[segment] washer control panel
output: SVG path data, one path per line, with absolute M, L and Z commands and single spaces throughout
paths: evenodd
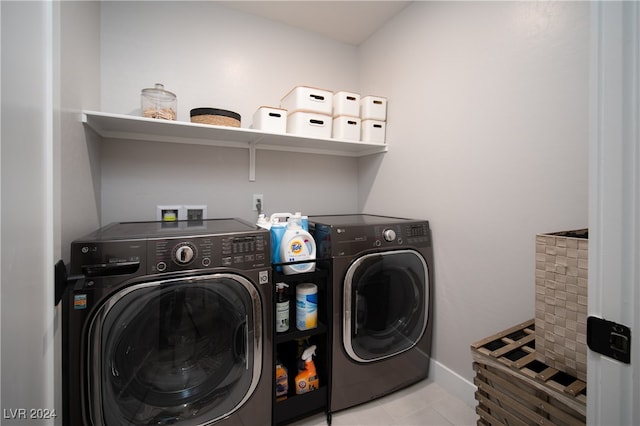
M 313 223 L 313 232 L 318 248 L 319 257 L 354 255 L 370 249 L 385 249 L 400 248 L 408 246 L 419 247 L 427 247 L 431 245 L 430 231 L 428 221 L 408 221 L 403 223 L 387 223 L 368 225 L 327 225 L 320 223 Z
M 382 247 L 407 244 L 421 246 L 430 243 L 428 226 L 424 223 L 414 223 L 410 224 L 397 224 L 385 226 L 373 226 L 373 245 L 376 247 Z
M 228 236 L 222 235 L 187 238 L 173 238 L 148 240 L 148 264 L 150 268 L 150 273 L 160 273 L 196 269 L 201 269 L 219 267 L 231 267 L 239 269 L 250 269 L 269 265 L 270 242 L 268 236 L 264 234 Z

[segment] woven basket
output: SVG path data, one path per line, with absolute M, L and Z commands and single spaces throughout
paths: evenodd
M 586 381 L 587 357 L 586 333 L 588 273 L 588 229 L 545 234 L 537 234 L 536 239 L 536 269 L 535 336 L 536 358 L 547 365 L 574 376 Z
M 534 319 L 522 323 L 485 338 L 471 345 L 471 353 L 473 360 L 473 367 L 476 372 L 474 383 L 477 387 L 475 397 L 478 402 L 476 411 L 479 416 L 477 425 L 558 425 L 575 426 L 584 425 L 586 420 L 586 382 L 552 368 L 536 359 L 535 355 L 534 338 L 535 332 Z
M 231 127 L 241 127 L 241 115 L 235 112 L 226 110 L 213 108 L 195 108 L 190 111 L 191 122 L 195 123 Z

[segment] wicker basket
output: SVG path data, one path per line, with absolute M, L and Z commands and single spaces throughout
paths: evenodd
M 586 421 L 586 383 L 560 371 L 546 365 L 535 359 L 534 320 L 532 319 L 474 343 L 471 347 L 473 366 L 476 375 L 474 382 L 477 387 L 475 397 L 478 402 L 476 409 L 478 416 L 477 425 L 562 425 L 573 426 L 584 425 Z
M 191 122 L 195 123 L 231 127 L 241 127 L 241 115 L 235 112 L 226 110 L 213 108 L 195 108 L 190 111 Z
M 543 363 L 572 375 L 582 380 L 586 380 L 587 358 L 586 334 L 588 271 L 588 229 L 536 235 L 536 269 L 535 336 L 536 358 Z

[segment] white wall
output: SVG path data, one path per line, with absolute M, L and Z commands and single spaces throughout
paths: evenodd
M 434 359 L 470 381 L 473 376 L 469 344 L 534 316 L 535 233 L 574 229 L 587 226 L 588 80 L 589 4 L 577 2 L 417 2 L 411 5 L 358 49 L 362 92 L 389 96 L 387 139 L 390 151 L 382 159 L 360 159 L 360 205 L 364 211 L 430 219 L 435 249 L 435 312 Z
M 102 2 L 101 51 L 102 111 L 127 114 L 140 114 L 140 90 L 159 82 L 178 96 L 178 120 L 189 121 L 189 110 L 196 107 L 216 107 L 236 111 L 242 115 L 242 127 L 250 127 L 254 113 L 260 105 L 278 106 L 281 98 L 294 86 L 307 85 L 333 90 L 357 90 L 358 77 L 356 48 L 278 23 L 226 8 L 213 2 Z M 264 194 L 266 213 L 296 210 L 311 213 L 349 212 L 357 210 L 357 160 L 349 158 L 258 151 L 256 182 L 248 182 L 248 154 L 246 150 L 123 141 L 110 141 L 101 146 L 102 188 L 102 222 L 155 219 L 155 206 L 159 204 L 207 204 L 209 217 L 238 216 L 254 221 L 257 213 L 251 210 L 252 193 Z
M 155 206 L 159 204 L 207 204 L 209 217 L 240 217 L 255 223 L 258 213 L 251 210 L 252 193 L 264 194 L 267 214 L 283 211 L 299 211 L 317 214 L 348 211 L 354 211 L 357 207 L 357 160 L 340 157 L 304 155 L 273 151 L 258 151 L 256 162 L 256 182 L 248 182 L 248 151 L 229 148 L 214 148 L 200 145 L 192 146 L 164 143 L 120 141 L 111 141 L 104 145 L 101 154 L 102 164 L 103 224 L 115 221 L 132 220 L 155 220 Z
M 1 359 L 1 405 L 3 409 L 3 424 L 25 424 L 17 415 L 19 408 L 54 409 L 53 361 L 54 357 L 53 251 L 53 154 L 53 45 L 51 41 L 54 33 L 52 4 L 44 2 L 1 2 L 0 6 L 1 24 L 1 113 L 1 202 L 2 206 L 1 227 Z M 45 424 L 45 420 L 32 420 L 30 424 Z
M 100 61 L 99 42 L 100 6 L 99 2 L 73 1 L 54 3 L 58 13 L 54 21 L 58 36 L 54 58 L 55 68 L 54 86 L 59 104 L 55 111 L 54 132 L 58 154 L 54 161 L 58 186 L 54 196 L 55 208 L 56 243 L 54 261 L 61 259 L 65 262 L 69 262 L 70 244 L 73 239 L 90 232 L 99 226 L 101 182 L 98 154 L 99 142 L 95 136 L 85 130 L 79 118 L 82 109 L 99 110 L 100 94 Z M 58 413 L 62 414 L 62 372 L 59 367 L 62 361 L 61 346 L 61 308 L 58 307 L 56 319 L 56 351 L 54 364 L 48 367 L 54 372 L 54 385 L 55 405 Z M 55 419 L 57 424 L 62 424 L 61 414 Z
M 99 4 L 90 2 L 2 2 L 2 293 L 2 396 L 3 424 L 24 424 L 25 420 L 17 410 L 32 408 L 55 409 L 58 417 L 47 420 L 26 419 L 31 422 L 61 424 L 59 310 L 54 308 L 53 264 L 62 257 L 68 260 L 68 246 L 71 239 L 98 226 L 95 190 L 91 167 L 95 162 L 88 153 L 92 142 L 85 138 L 83 127 L 79 120 L 79 111 L 85 108 L 97 108 L 99 89 L 99 52 L 97 44 L 91 44 L 98 38 Z
M 59 79 L 61 110 L 60 115 L 61 154 L 60 163 L 61 178 L 60 211 L 62 230 L 62 258 L 68 261 L 71 241 L 94 230 L 100 226 L 100 205 L 101 183 L 99 153 L 99 140 L 90 132 L 86 132 L 80 121 L 80 114 L 83 109 L 96 110 L 100 109 L 100 4 L 96 2 L 79 1 L 75 2 L 60 2 L 60 74 Z

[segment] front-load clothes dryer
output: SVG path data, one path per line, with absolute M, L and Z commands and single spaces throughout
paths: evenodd
M 424 379 L 428 375 L 432 334 L 432 314 L 433 256 L 430 230 L 428 221 L 369 215 L 309 216 L 309 225 L 316 241 L 319 258 L 329 258 L 333 285 L 333 343 L 330 400 L 329 411 L 334 412 L 376 399 Z
M 199 221 L 114 223 L 72 243 L 69 276 L 70 283 L 63 298 L 63 422 L 67 425 L 269 425 L 271 421 L 272 395 L 272 295 L 269 232 L 237 219 L 216 219 Z

